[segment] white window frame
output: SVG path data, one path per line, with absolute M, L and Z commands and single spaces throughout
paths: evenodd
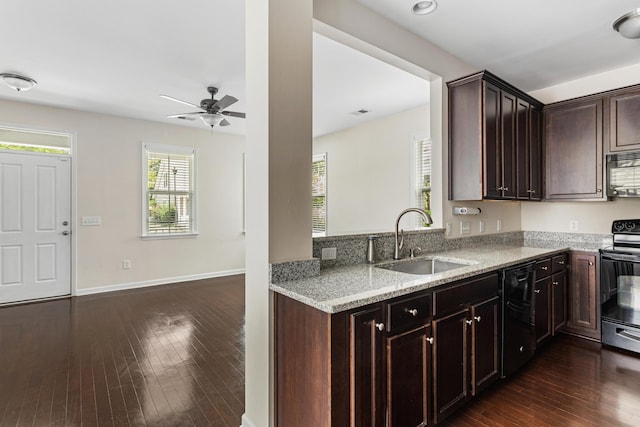
M 422 181 L 421 165 L 422 163 L 422 155 L 418 153 L 418 148 L 423 144 L 428 142 L 431 146 L 431 164 L 430 166 L 431 188 L 433 188 L 433 142 L 429 136 L 423 135 L 417 135 L 413 137 L 412 146 L 413 181 L 412 190 L 412 194 L 414 206 L 420 209 L 424 209 L 424 204 L 422 201 L 422 192 L 424 188 Z M 416 216 L 416 222 L 415 224 L 417 228 L 427 229 L 432 227 L 424 225 L 420 216 Z M 433 201 L 431 201 L 431 210 L 430 215 L 433 216 Z M 433 196 L 433 192 L 432 189 L 429 193 Z M 420 172 L 420 178 L 417 176 Z
M 324 160 L 325 164 L 325 190 L 323 195 L 324 197 L 325 219 L 324 217 L 325 223 L 324 232 L 314 232 L 312 226 L 312 237 L 323 237 L 327 236 L 328 228 L 328 157 L 326 152 L 312 156 L 312 163 L 315 162 Z M 314 196 L 312 191 L 312 201 Z
M 141 163 L 142 193 L 141 203 L 142 209 L 142 232 L 141 237 L 143 240 L 152 239 L 162 239 L 185 238 L 195 237 L 198 235 L 197 216 L 197 153 L 195 148 L 191 147 L 164 144 L 146 143 L 142 142 L 141 147 Z M 148 153 L 157 153 L 193 156 L 191 176 L 191 200 L 190 231 L 186 232 L 160 233 L 149 233 L 148 226 L 149 207 L 148 203 L 149 199 L 148 186 Z

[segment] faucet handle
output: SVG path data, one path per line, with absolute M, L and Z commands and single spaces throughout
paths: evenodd
M 416 253 L 417 252 L 421 252 L 423 248 L 417 247 L 410 249 L 410 258 L 414 258 Z

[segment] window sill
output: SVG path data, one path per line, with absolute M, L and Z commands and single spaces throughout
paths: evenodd
M 169 234 L 147 235 L 142 235 L 141 238 L 143 240 L 154 240 L 177 239 L 181 239 L 196 238 L 200 233 L 176 233 L 174 234 Z

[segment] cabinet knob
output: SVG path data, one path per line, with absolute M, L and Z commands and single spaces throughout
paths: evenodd
M 466 323 L 467 325 L 471 325 L 473 321 L 471 320 L 466 320 Z
M 538 294 L 542 291 L 540 289 L 536 289 L 533 291 L 537 294 Z
M 589 262 L 588 264 L 589 266 L 593 266 L 594 265 L 593 262 Z
M 475 316 L 474 319 L 478 322 L 482 321 L 481 320 L 481 316 Z
M 382 323 L 376 323 L 375 326 L 379 331 L 383 331 L 384 329 L 384 323 L 380 322 Z
M 502 187 L 498 187 L 497 189 L 498 191 L 502 191 L 505 189 Z
M 548 267 L 547 266 L 543 266 L 539 268 L 542 270 L 547 271 L 548 269 Z
M 554 286 L 559 284 L 559 282 L 555 281 L 551 283 L 554 285 Z
M 503 187 L 503 191 L 509 191 L 509 188 L 507 187 Z
M 405 309 L 405 311 L 411 315 L 411 316 L 416 317 L 418 313 L 418 310 L 416 309 Z
M 434 340 L 434 338 L 432 337 L 427 337 L 426 340 L 429 344 L 433 344 Z
M 524 351 L 524 347 L 522 346 L 519 347 L 519 352 L 523 352 Z
M 558 260 L 557 264 L 562 265 L 566 264 L 565 263 L 565 261 L 563 260 L 559 261 Z

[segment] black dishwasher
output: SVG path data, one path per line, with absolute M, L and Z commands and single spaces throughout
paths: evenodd
M 501 271 L 502 319 L 502 342 L 501 377 L 507 377 L 524 365 L 534 354 L 536 343 L 532 301 L 534 280 L 535 263 L 531 262 L 506 269 Z

